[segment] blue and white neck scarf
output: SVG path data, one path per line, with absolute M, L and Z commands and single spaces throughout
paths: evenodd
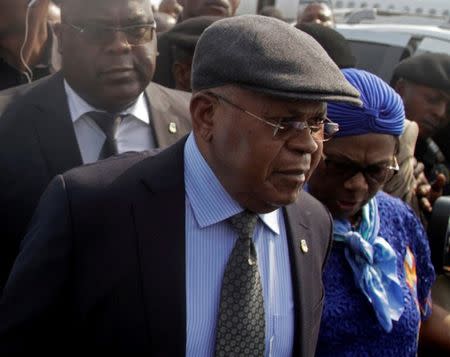
M 352 269 L 355 281 L 374 308 L 378 320 L 386 332 L 392 331 L 392 320 L 398 321 L 404 310 L 404 296 L 397 273 L 396 254 L 394 250 L 384 238 L 378 236 L 380 221 L 376 199 L 372 198 L 362 209 L 362 220 L 356 232 L 352 230 L 350 221 L 334 219 L 334 240 L 346 243 L 345 254 L 346 258 Z

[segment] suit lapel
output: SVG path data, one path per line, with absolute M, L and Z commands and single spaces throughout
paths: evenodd
M 34 119 L 34 123 L 41 149 L 49 167 L 50 175 L 52 177 L 74 167 L 78 166 L 82 164 L 82 160 L 69 110 L 66 96 L 63 84 L 63 75 L 60 72 L 50 77 L 47 82 L 42 84 L 39 89 L 35 94 L 33 98 L 32 108 L 35 112 Z
M 295 339 L 294 346 L 294 355 L 307 356 L 308 344 L 306 328 L 309 326 L 310 311 L 313 307 L 313 301 L 311 301 L 311 297 L 308 293 L 312 284 L 318 283 L 311 280 L 310 272 L 308 268 L 311 264 L 312 255 L 304 251 L 305 247 L 313 247 L 311 233 L 308 227 L 308 217 L 311 213 L 309 212 L 307 207 L 303 207 L 299 204 L 293 204 L 286 207 L 284 211 L 290 252 L 291 267 L 295 304 L 295 336 L 300 337 Z M 299 202 L 303 201 L 300 197 Z M 303 251 L 302 248 L 302 240 L 303 241 Z
M 133 204 L 133 211 L 138 239 L 139 253 L 143 287 L 143 294 L 147 309 L 146 313 L 149 330 L 149 337 L 154 355 L 169 356 L 184 356 L 186 343 L 186 304 L 185 261 L 185 209 L 184 164 L 183 153 L 185 140 L 182 141 L 153 158 L 148 172 L 143 175 L 139 192 Z
M 169 102 L 167 94 L 162 91 L 159 86 L 151 82 L 145 91 L 147 99 L 150 104 L 149 107 L 151 111 L 151 123 L 155 140 L 156 147 L 167 147 L 173 144 L 186 134 L 185 125 L 180 124 L 180 119 L 176 113 L 180 112 L 172 107 L 172 103 Z M 182 114 L 188 118 L 189 112 Z

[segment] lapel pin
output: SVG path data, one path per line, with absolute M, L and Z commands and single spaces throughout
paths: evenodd
M 309 250 L 306 240 L 302 239 L 300 242 L 300 247 L 302 252 L 306 254 L 308 251 Z
M 175 134 L 177 131 L 177 126 L 175 122 L 170 122 L 169 125 L 168 129 L 170 133 Z

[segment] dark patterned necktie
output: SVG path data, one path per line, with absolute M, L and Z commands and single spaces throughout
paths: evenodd
M 265 327 L 264 304 L 260 275 L 258 268 L 256 251 L 252 238 L 257 219 L 257 215 L 248 211 L 244 211 L 230 218 L 230 222 L 239 236 L 229 258 L 223 277 L 216 335 L 216 356 L 246 356 L 264 356 L 265 346 Z
M 97 111 L 86 113 L 99 127 L 104 133 L 106 137 L 105 141 L 102 147 L 98 158 L 99 160 L 107 158 L 118 153 L 117 140 L 116 142 L 115 136 L 118 128 L 122 120 L 122 116 L 104 112 L 98 112 Z

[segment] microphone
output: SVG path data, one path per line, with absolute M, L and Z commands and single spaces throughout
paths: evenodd
M 426 150 L 423 156 L 423 161 L 425 165 L 431 168 L 430 174 L 434 176 L 429 178 L 433 180 L 439 174 L 444 174 L 447 183 L 450 182 L 450 174 L 448 164 L 444 155 L 435 141 L 431 138 L 427 138 L 425 141 L 426 145 Z
M 450 196 L 442 196 L 437 200 L 433 206 L 433 210 L 429 221 L 427 233 L 429 238 L 432 262 L 435 268 L 437 273 L 450 274 Z
M 437 144 L 433 139 L 429 137 L 429 138 L 426 139 L 426 142 L 428 150 L 430 153 L 436 159 L 432 161 L 437 161 L 438 163 L 442 163 L 446 161 L 444 155 Z

